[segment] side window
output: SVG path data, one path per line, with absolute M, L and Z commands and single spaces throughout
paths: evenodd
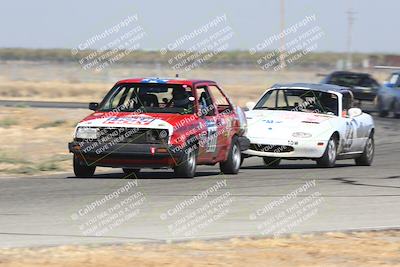
M 210 116 L 216 115 L 215 114 L 215 108 L 213 104 L 211 96 L 208 90 L 207 86 L 200 86 L 202 87 L 197 87 L 196 93 L 197 91 L 198 102 L 199 110 L 201 113 L 201 115 Z
M 219 113 L 225 112 L 228 113 L 232 111 L 232 107 L 228 100 L 222 92 L 221 89 L 214 85 L 211 85 L 208 87 L 212 95 L 214 96 L 215 102 L 216 105 Z

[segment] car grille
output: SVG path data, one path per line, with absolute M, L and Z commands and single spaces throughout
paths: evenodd
M 294 151 L 294 148 L 291 146 L 278 145 L 262 144 L 251 144 L 250 147 L 251 151 L 252 150 L 263 152 L 282 153 L 286 153 Z
M 99 130 L 98 135 L 96 142 L 105 143 L 121 143 L 144 144 L 159 144 L 168 143 L 168 129 L 154 129 L 136 128 L 114 127 L 98 127 Z M 85 141 L 79 139 L 76 141 Z

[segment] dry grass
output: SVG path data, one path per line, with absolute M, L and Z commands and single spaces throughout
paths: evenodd
M 122 266 L 172 266 L 176 267 L 191 266 L 230 266 L 234 267 L 251 266 L 322 266 L 326 267 L 341 266 L 400 266 L 400 233 L 396 231 L 382 231 L 380 232 L 362 232 L 346 234 L 342 233 L 330 233 L 319 235 L 295 235 L 285 238 L 267 238 L 254 240 L 250 239 L 233 239 L 226 241 L 214 241 L 206 242 L 196 241 L 173 244 L 147 245 L 136 244 L 100 246 L 67 246 L 46 248 L 0 249 L 0 267 L 41 267 L 60 266 L 93 267 L 110 266 L 117 267 Z
M 0 175 L 3 176 L 11 174 L 29 175 L 45 171 L 55 172 L 60 171 L 71 171 L 71 157 L 68 152 L 67 143 L 72 140 L 72 136 L 74 128 L 77 122 L 90 112 L 89 110 L 40 109 L 26 108 L 1 108 L 0 117 L 0 121 L 9 120 L 16 122 L 6 127 L 0 127 L 0 133 L 2 145 L 0 152 Z

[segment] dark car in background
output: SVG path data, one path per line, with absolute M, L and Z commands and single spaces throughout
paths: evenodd
M 381 117 L 385 117 L 389 115 L 390 112 L 393 112 L 393 116 L 400 119 L 400 72 L 393 72 L 389 78 L 387 82 L 385 82 L 383 86 L 379 89 L 376 100 L 376 106 L 378 110 Z
M 374 101 L 375 98 L 380 87 L 380 85 L 370 74 L 366 73 L 361 73 L 345 71 L 335 71 L 325 77 L 320 83 L 325 84 L 331 84 L 340 86 L 347 87 L 352 91 L 355 100 L 362 101 Z

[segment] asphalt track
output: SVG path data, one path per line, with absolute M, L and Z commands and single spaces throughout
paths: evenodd
M 376 151 L 374 164 L 370 167 L 357 167 L 352 160 L 340 161 L 335 169 L 317 168 L 312 161 L 283 161 L 278 169 L 266 169 L 259 158 L 246 159 L 239 175 L 221 175 L 217 166 L 198 167 L 197 177 L 193 179 L 174 179 L 170 170 L 145 170 L 139 180 L 127 178 L 116 169 L 101 173 L 90 179 L 77 179 L 71 173 L 37 177 L 0 179 L 0 247 L 39 246 L 70 244 L 137 242 L 159 242 L 173 240 L 226 238 L 236 236 L 251 236 L 274 235 L 279 227 L 274 230 L 273 225 L 287 226 L 286 233 L 393 228 L 400 228 L 400 140 L 399 136 L 400 119 L 376 119 Z M 113 199 L 107 200 L 91 211 L 84 208 L 92 202 L 104 200 L 105 196 L 129 184 L 138 183 Z M 203 197 L 182 208 L 181 203 L 186 203 L 194 197 L 218 183 L 220 187 L 211 192 L 207 198 Z M 290 199 L 281 199 L 307 183 L 309 187 Z M 259 212 L 278 199 L 280 204 L 264 212 Z M 302 210 L 301 219 L 289 216 Z M 96 231 L 95 225 L 107 231 Z M 221 185 L 226 179 L 226 185 Z

